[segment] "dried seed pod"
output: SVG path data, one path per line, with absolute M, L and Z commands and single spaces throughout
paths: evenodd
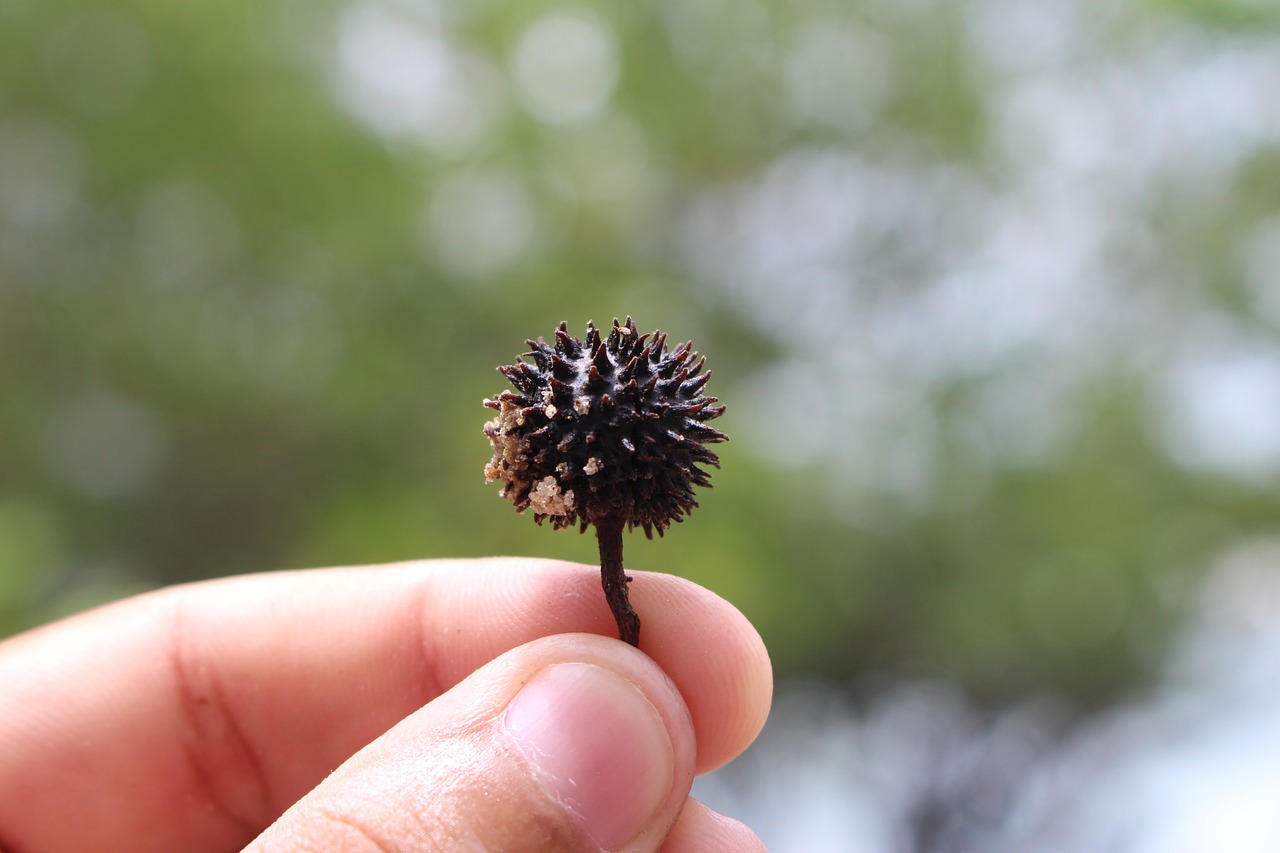
M 705 445 L 725 441 L 727 435 L 705 424 L 725 411 L 714 398 L 701 393 L 712 373 L 702 371 L 705 363 L 687 342 L 668 353 L 665 334 L 639 335 L 630 316 L 624 325 L 615 321 L 605 337 L 589 322 L 585 340 L 571 336 L 562 322 L 551 345 L 542 339 L 526 341 L 532 350 L 519 363 L 498 368 L 517 390 L 498 393 L 483 404 L 499 413 L 483 428 L 495 452 L 485 471 L 487 481 L 501 480 L 502 494 L 520 513 L 531 508 L 538 524 L 549 518 L 555 528 L 595 525 L 600 545 L 604 587 L 623 639 L 637 644 L 639 623 L 628 603 L 621 556 L 623 528 L 641 527 L 647 535 L 660 534 L 695 508 L 694 487 L 710 485 L 706 466 L 719 467 L 719 457 Z

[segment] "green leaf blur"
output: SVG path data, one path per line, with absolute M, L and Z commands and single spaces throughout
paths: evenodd
M 89 605 L 158 585 L 275 568 L 520 553 L 592 562 L 594 541 L 517 519 L 480 473 L 489 455 L 480 400 L 505 386 L 494 368 L 523 352 L 523 339 L 628 315 L 706 353 L 732 441 L 700 509 L 658 543 L 628 537 L 628 565 L 685 575 L 736 603 L 762 631 L 781 676 L 810 673 L 852 684 L 899 676 L 950 677 L 992 701 L 1046 689 L 1092 704 L 1141 683 L 1211 560 L 1235 541 L 1275 532 L 1280 440 L 1265 391 L 1279 383 L 1280 141 L 1273 104 L 1277 15 L 1251 2 L 1081 3 L 1046 23 L 1009 2 L 670 2 L 635 4 L 254 0 L 199 4 L 0 0 L 0 630 L 8 634 Z M 1232 83 L 1261 74 L 1257 100 Z M 1204 132 L 1165 132 L 1195 114 Z

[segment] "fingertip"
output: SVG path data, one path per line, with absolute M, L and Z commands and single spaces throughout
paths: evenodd
M 756 628 L 735 606 L 714 592 L 685 579 L 670 575 L 637 572 L 631 595 L 642 615 L 641 649 L 655 659 L 681 687 L 694 719 L 698 745 L 697 773 L 708 773 L 733 759 L 754 741 L 763 727 L 771 707 L 773 687 L 772 664 L 766 647 Z
M 252 850 L 305 849 L 365 849 L 452 849 L 462 837 L 478 849 L 654 851 L 684 806 L 694 774 L 693 724 L 677 689 L 651 659 L 619 641 L 585 633 L 541 638 L 504 654 L 472 674 L 355 755 L 258 839 Z
M 771 662 L 762 638 L 747 618 L 729 601 L 692 581 L 674 575 L 631 570 L 630 598 L 641 619 L 640 646 L 677 684 L 693 716 L 698 745 L 697 773 L 706 773 L 730 761 L 755 739 L 769 714 L 773 684 Z M 503 557 L 433 563 L 426 576 L 430 589 L 424 596 L 424 637 L 433 638 L 430 653 L 439 682 L 447 686 L 509 648 L 552 633 L 585 632 L 616 638 L 616 627 L 600 588 L 600 574 L 597 566 L 539 558 Z
M 636 684 L 597 664 L 561 662 L 542 669 L 520 690 L 505 711 L 503 729 L 547 795 L 575 816 L 585 831 L 602 849 L 617 850 L 642 833 L 671 792 L 675 768 L 674 749 L 663 716 Z
M 661 849 L 661 853 L 767 853 L 765 846 L 752 830 L 740 821 L 717 813 L 698 800 L 690 798 Z

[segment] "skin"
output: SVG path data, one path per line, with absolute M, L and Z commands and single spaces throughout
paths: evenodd
M 635 572 L 630 595 L 645 624 L 639 651 L 621 643 L 600 592 L 598 568 L 550 561 L 493 558 L 255 575 L 170 588 L 94 610 L 0 642 L 0 849 L 12 853 L 88 851 L 367 850 L 599 850 L 606 835 L 610 848 L 632 851 L 763 851 L 750 830 L 687 797 L 692 778 L 729 762 L 756 737 L 768 713 L 773 680 L 767 654 L 757 632 L 735 608 L 705 589 L 673 576 Z M 602 708 L 626 734 L 600 744 L 603 752 L 630 743 L 653 744 L 631 754 L 653 805 L 602 830 L 546 781 L 549 757 L 520 745 L 516 696 L 529 697 L 556 679 L 604 691 Z M 574 713 L 549 702 L 547 714 Z

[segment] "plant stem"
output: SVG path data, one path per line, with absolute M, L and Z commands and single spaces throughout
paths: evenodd
M 626 523 L 620 518 L 608 517 L 595 523 L 600 556 L 602 584 L 608 604 L 617 624 L 620 639 L 636 647 L 639 641 L 640 621 L 629 601 L 627 586 L 631 579 L 626 576 L 623 565 L 623 531 Z

